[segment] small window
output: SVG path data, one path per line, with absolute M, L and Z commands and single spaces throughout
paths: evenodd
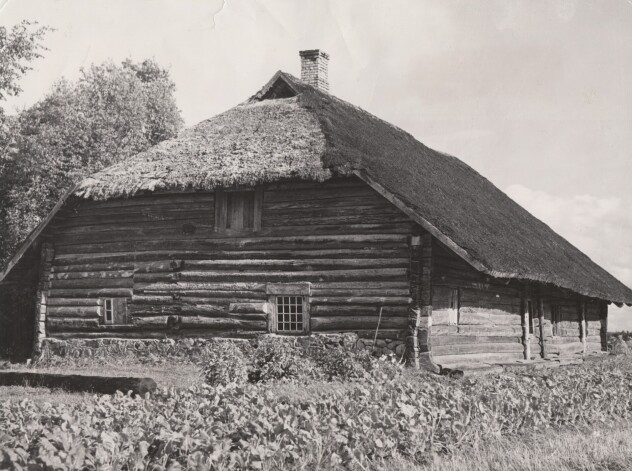
M 103 298 L 102 300 L 103 312 L 102 323 L 107 325 L 122 324 L 127 324 L 127 298 Z
M 560 306 L 558 305 L 552 305 L 551 307 L 552 321 L 552 330 L 553 336 L 559 336 L 560 334 L 561 312 Z
M 309 310 L 310 283 L 269 283 L 266 288 L 266 291 L 269 296 L 269 303 L 272 307 L 269 317 L 269 331 L 281 334 L 297 334 L 306 333 L 310 331 Z
M 261 213 L 263 194 L 261 190 L 241 191 L 233 191 L 217 190 L 215 196 L 216 200 L 215 205 L 215 228 L 216 232 L 231 233 L 255 232 L 261 228 Z
M 449 306 L 448 325 L 458 325 L 459 305 L 459 289 L 452 289 L 450 292 Z
M 299 333 L 304 331 L 304 320 L 303 311 L 304 297 L 302 296 L 276 296 L 277 332 L 284 333 L 282 332 Z

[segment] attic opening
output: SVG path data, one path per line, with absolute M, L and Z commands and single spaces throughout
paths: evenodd
M 260 98 L 260 100 L 280 99 L 285 98 L 290 98 L 298 95 L 286 81 L 279 77 Z

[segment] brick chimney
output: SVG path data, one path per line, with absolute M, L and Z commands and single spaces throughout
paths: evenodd
M 318 49 L 306 50 L 299 52 L 301 59 L 301 80 L 306 83 L 322 91 L 329 92 L 328 73 L 328 67 L 329 55 L 325 52 Z

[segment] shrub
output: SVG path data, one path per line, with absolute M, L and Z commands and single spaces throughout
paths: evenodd
M 242 349 L 230 341 L 216 343 L 213 348 L 208 348 L 205 353 L 204 358 L 199 362 L 202 369 L 204 378 L 206 383 L 213 386 L 233 384 L 244 384 L 248 379 L 249 363 Z
M 248 377 L 249 381 L 255 383 L 276 380 L 293 380 L 313 375 L 313 364 L 305 354 L 303 348 L 293 344 L 291 339 L 271 337 L 263 337 L 259 341 L 254 350 L 251 368 Z

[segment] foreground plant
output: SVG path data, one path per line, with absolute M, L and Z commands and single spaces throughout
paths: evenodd
M 310 467 L 373 469 L 395 457 L 422 464 L 434 453 L 447 453 L 462 445 L 492 436 L 509 436 L 526 431 L 564 425 L 582 425 L 629 418 L 632 411 L 632 373 L 630 360 L 622 358 L 582 367 L 555 370 L 537 374 L 504 374 L 477 380 L 455 380 L 409 372 L 395 377 L 389 375 L 390 368 L 378 361 L 372 371 L 361 381 L 346 385 L 343 393 L 322 392 L 309 399 L 294 399 L 279 393 L 280 385 L 275 382 L 159 391 L 154 397 L 134 398 L 123 395 L 95 397 L 78 405 L 37 404 L 27 399 L 20 402 L 7 401 L 0 408 L 0 468 L 26 469 L 29 465 L 52 469 L 268 469 Z

